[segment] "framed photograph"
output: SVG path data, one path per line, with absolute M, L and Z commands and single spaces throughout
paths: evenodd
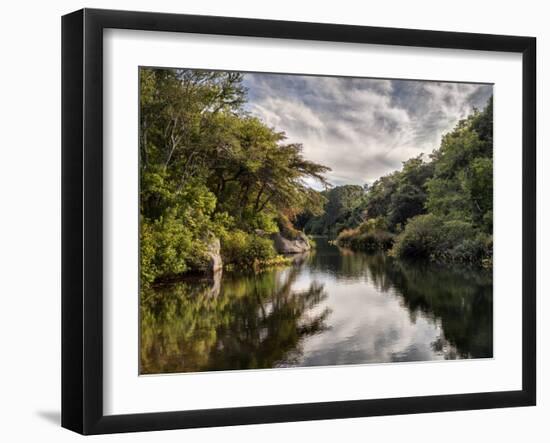
M 93 434 L 523 406 L 536 404 L 536 322 L 535 38 L 236 18 L 83 9 L 62 17 L 62 426 L 83 434 Z

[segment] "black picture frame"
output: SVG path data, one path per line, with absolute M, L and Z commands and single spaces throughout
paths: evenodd
M 524 406 L 536 405 L 536 38 L 526 37 L 402 29 L 220 17 L 83 9 L 64 16 L 62 20 L 62 426 L 83 434 L 95 434 L 310 420 Z M 522 253 L 522 390 L 493 392 L 297 404 L 289 404 L 122 415 L 103 415 L 103 309 L 102 290 L 103 246 L 103 110 L 103 30 L 108 28 L 324 41 L 507 52 L 522 54 L 523 75 L 522 120 L 522 155 L 523 160 L 522 195 L 523 246 Z

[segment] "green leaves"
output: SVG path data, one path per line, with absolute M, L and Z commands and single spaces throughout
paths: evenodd
M 234 229 L 225 233 L 221 238 L 222 248 L 222 254 L 223 260 L 226 265 L 234 265 L 240 268 L 250 268 L 256 266 L 260 266 L 265 262 L 270 260 L 276 257 L 276 252 L 272 242 L 268 239 L 255 234 L 250 234 L 238 229 Z
M 363 187 L 356 185 L 345 185 L 338 186 L 323 192 L 321 196 L 326 202 L 322 213 L 315 217 L 313 211 L 310 211 L 310 217 L 306 222 L 302 221 L 307 232 L 316 235 L 337 235 L 342 229 L 354 227 L 362 220 L 361 214 L 355 210 L 360 207 L 365 196 L 365 191 Z
M 142 218 L 142 280 L 149 283 L 157 279 L 204 269 L 206 244 L 204 239 L 214 235 L 229 243 L 226 248 L 238 251 L 235 260 L 250 263 L 256 259 L 265 260 L 273 258 L 271 241 L 253 236 L 255 230 L 271 233 L 278 230 L 276 219 L 282 213 L 292 218 L 306 208 L 318 213 L 323 200 L 305 184 L 308 178 L 325 183 L 323 175 L 329 168 L 304 159 L 301 144 L 285 143 L 286 136 L 246 113 L 243 107 L 246 97 L 241 74 L 228 72 L 143 68 L 140 73 L 140 207 Z M 236 232 L 233 238 L 228 234 L 230 230 Z
M 492 236 L 482 233 L 470 223 L 462 220 L 449 220 L 433 214 L 426 214 L 415 217 L 409 221 L 402 233 L 398 235 L 391 253 L 396 257 L 407 258 L 418 258 L 442 262 L 455 262 L 487 266 L 492 260 Z
M 428 181 L 427 188 L 428 192 L 427 209 L 435 214 L 456 219 L 466 220 L 471 222 L 488 234 L 492 234 L 492 220 L 493 187 L 492 132 L 493 120 L 491 99 L 483 112 L 476 112 L 466 119 L 460 122 L 452 132 L 443 137 L 440 149 L 432 156 L 435 169 L 433 178 Z
M 492 148 L 492 99 L 482 112 L 476 111 L 469 117 L 459 122 L 453 131 L 443 136 L 440 148 L 430 156 L 430 161 L 425 161 L 422 155 L 410 159 L 403 163 L 403 168 L 379 179 L 372 184 L 363 198 L 348 214 L 362 213 L 363 219 L 358 221 L 350 216 L 335 227 L 345 228 L 338 237 L 338 244 L 360 250 L 376 250 L 391 247 L 395 233 L 399 233 L 390 254 L 404 258 L 419 258 L 436 261 L 469 263 L 488 267 L 492 266 L 493 171 Z M 310 224 L 312 229 L 318 229 L 317 225 Z
M 438 261 L 473 263 L 490 267 L 492 260 L 492 230 L 493 178 L 492 141 L 492 98 L 483 112 L 476 111 L 468 118 L 459 122 L 455 129 L 443 137 L 440 149 L 432 154 L 433 176 L 427 180 L 425 188 L 427 193 L 426 208 L 429 214 L 412 218 L 406 225 L 404 230 L 398 237 L 392 253 L 400 257 L 420 256 Z
M 401 170 L 380 178 L 369 187 L 346 185 L 319 192 L 309 187 L 312 181 L 328 187 L 324 175 L 330 168 L 304 158 L 301 144 L 288 142 L 284 133 L 268 126 L 245 111 L 246 93 L 240 73 L 192 70 L 143 68 L 140 72 L 140 189 L 142 278 L 146 284 L 163 277 L 205 269 L 206 239 L 213 235 L 221 239 L 221 246 L 229 262 L 241 263 L 273 259 L 271 241 L 257 235 L 257 231 L 268 234 L 283 230 L 290 236 L 294 231 L 293 223 L 313 234 L 336 235 L 344 229 L 352 229 L 346 234 L 358 245 L 390 247 L 396 234 L 402 232 L 395 251 L 410 247 L 424 254 L 423 234 L 432 219 L 419 217 L 432 214 L 442 237 L 435 239 L 438 251 L 454 247 L 450 238 L 463 245 L 462 253 L 452 253 L 453 257 L 479 257 L 476 248 L 492 236 L 492 100 L 482 112 L 476 111 L 443 137 L 439 148 L 427 160 L 421 155 L 405 161 Z M 446 257 L 442 251 L 437 257 Z

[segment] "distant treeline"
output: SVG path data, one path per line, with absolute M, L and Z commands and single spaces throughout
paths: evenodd
M 335 236 L 339 245 L 358 250 L 389 250 L 392 255 L 404 258 L 419 258 L 445 262 L 461 262 L 490 267 L 492 263 L 493 181 L 493 108 L 492 97 L 482 111 L 475 110 L 469 117 L 460 121 L 451 132 L 443 136 L 440 147 L 427 158 L 421 155 L 405 161 L 401 170 L 396 171 L 377 180 L 369 187 L 350 185 L 336 187 L 320 193 L 327 201 L 324 207 L 324 213 L 318 216 L 306 211 L 297 217 L 296 224 L 310 234 Z

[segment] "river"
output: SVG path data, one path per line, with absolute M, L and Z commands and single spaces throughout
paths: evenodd
M 219 274 L 215 280 L 189 280 L 144 291 L 141 295 L 140 324 L 140 373 L 145 374 L 356 364 L 492 357 L 493 350 L 492 291 L 492 276 L 490 272 L 473 269 L 401 262 L 381 254 L 371 255 L 345 250 L 333 245 L 325 238 L 317 238 L 315 250 L 302 256 L 295 256 L 293 266 L 272 269 L 258 274 L 240 272 Z

